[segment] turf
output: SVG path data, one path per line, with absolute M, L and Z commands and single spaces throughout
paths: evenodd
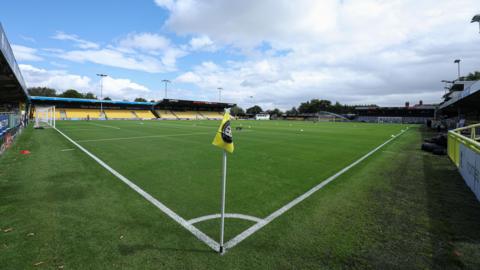
M 385 126 L 366 124 L 324 123 L 320 124 L 304 123 L 239 121 L 233 127 L 242 125 L 245 129 L 235 133 L 236 152 L 229 156 L 227 192 L 228 196 L 227 212 L 245 214 L 263 218 L 305 192 L 328 177 L 354 161 L 398 132 L 404 127 L 395 125 Z M 213 121 L 190 122 L 186 121 L 149 122 L 127 121 L 111 121 L 106 123 L 102 122 L 59 122 L 58 128 L 80 144 L 184 218 L 189 219 L 219 212 L 220 181 L 221 171 L 221 151 L 211 145 L 218 123 Z M 228 239 L 249 227 L 245 222 L 232 222 L 226 235 Z M 219 226 L 210 226 L 204 229 L 213 238 L 218 240 Z
M 198 269 L 237 268 L 397 268 L 478 267 L 480 209 L 448 160 L 422 155 L 416 148 L 421 133 L 414 128 L 356 167 L 240 244 L 224 256 L 219 256 L 78 150 L 60 151 L 75 148 L 52 129 L 42 130 L 27 129 L 13 148 L 0 158 L 0 216 L 0 229 L 13 228 L 8 232 L 0 233 L 0 264 L 10 269 L 26 269 L 41 261 L 40 267 L 53 268 L 62 265 L 71 269 L 114 268 L 194 268 Z M 235 133 L 236 152 L 229 156 L 228 212 L 264 217 L 397 133 L 403 126 L 343 123 L 271 122 L 236 122 L 245 129 Z M 186 219 L 219 212 L 220 151 L 210 145 L 218 122 L 161 122 L 110 121 L 106 122 L 57 122 L 58 128 Z M 231 237 L 253 224 L 240 220 L 227 220 L 227 237 Z M 218 225 L 216 220 L 197 224 L 200 229 L 217 239 Z M 455 214 L 449 212 L 443 196 L 450 195 L 457 210 Z M 438 164 L 448 169 L 431 179 Z M 448 177 L 448 191 L 439 180 L 445 173 Z M 17 154 L 20 149 L 29 149 L 33 154 L 26 156 Z M 468 233 L 453 229 L 460 224 Z M 466 208 L 470 219 L 462 221 Z

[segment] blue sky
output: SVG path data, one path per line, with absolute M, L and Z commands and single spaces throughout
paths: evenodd
M 16 1 L 3 2 L 0 12 L 0 20 L 7 34 L 28 85 L 53 87 L 61 91 L 69 88 L 99 93 L 99 83 L 95 73 L 105 73 L 110 76 L 105 80 L 105 94 L 113 98 L 133 100 L 136 96 L 151 99 L 164 98 L 162 79 L 171 79 L 169 97 L 218 101 L 217 87 L 223 87 L 223 100 L 247 107 L 256 102 L 265 108 L 279 107 L 287 109 L 311 98 L 321 98 L 351 104 L 401 105 L 406 101 L 438 102 L 442 94 L 441 79 L 455 79 L 456 69 L 452 62 L 457 58 L 462 59 L 463 73 L 480 69 L 478 60 L 480 56 L 478 26 L 469 23 L 470 17 L 479 12 L 476 1 L 468 0 L 449 1 L 377 0 L 353 1 L 326 0 L 318 1 L 301 0 L 293 2 L 280 0 L 246 1 L 149 0 L 129 1 Z

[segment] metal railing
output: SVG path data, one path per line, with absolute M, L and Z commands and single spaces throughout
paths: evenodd
M 480 124 L 475 124 L 465 127 L 459 128 L 449 131 L 448 136 L 448 154 L 451 160 L 455 163 L 457 167 L 460 165 L 460 144 L 466 145 L 465 146 L 480 155 Z

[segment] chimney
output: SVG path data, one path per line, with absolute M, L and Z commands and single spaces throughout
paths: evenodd
M 419 102 L 420 107 L 422 104 L 423 106 L 423 101 L 421 99 Z
M 409 102 L 407 102 L 409 101 L 405 102 L 405 107 L 408 108 L 409 108 Z

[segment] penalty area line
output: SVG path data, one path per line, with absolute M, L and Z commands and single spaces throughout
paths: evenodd
M 309 197 L 317 191 L 321 189 L 328 184 L 364 160 L 401 135 L 408 130 L 408 127 L 399 133 L 386 141 L 363 156 L 357 160 L 330 177 L 323 181 L 319 184 L 279 209 L 272 213 L 264 219 L 249 228 L 233 238 L 225 244 L 225 249 L 231 249 L 245 239 L 268 224 L 275 219 L 293 207 Z
M 93 159 L 99 164 L 135 191 L 151 203 L 172 219 L 194 235 L 196 237 L 207 245 L 214 250 L 217 251 L 219 250 L 219 244 L 204 233 L 177 214 L 165 205 L 125 177 L 109 166 L 104 162 L 84 148 L 76 142 L 62 132 L 56 128 L 53 128 L 73 144 Z

